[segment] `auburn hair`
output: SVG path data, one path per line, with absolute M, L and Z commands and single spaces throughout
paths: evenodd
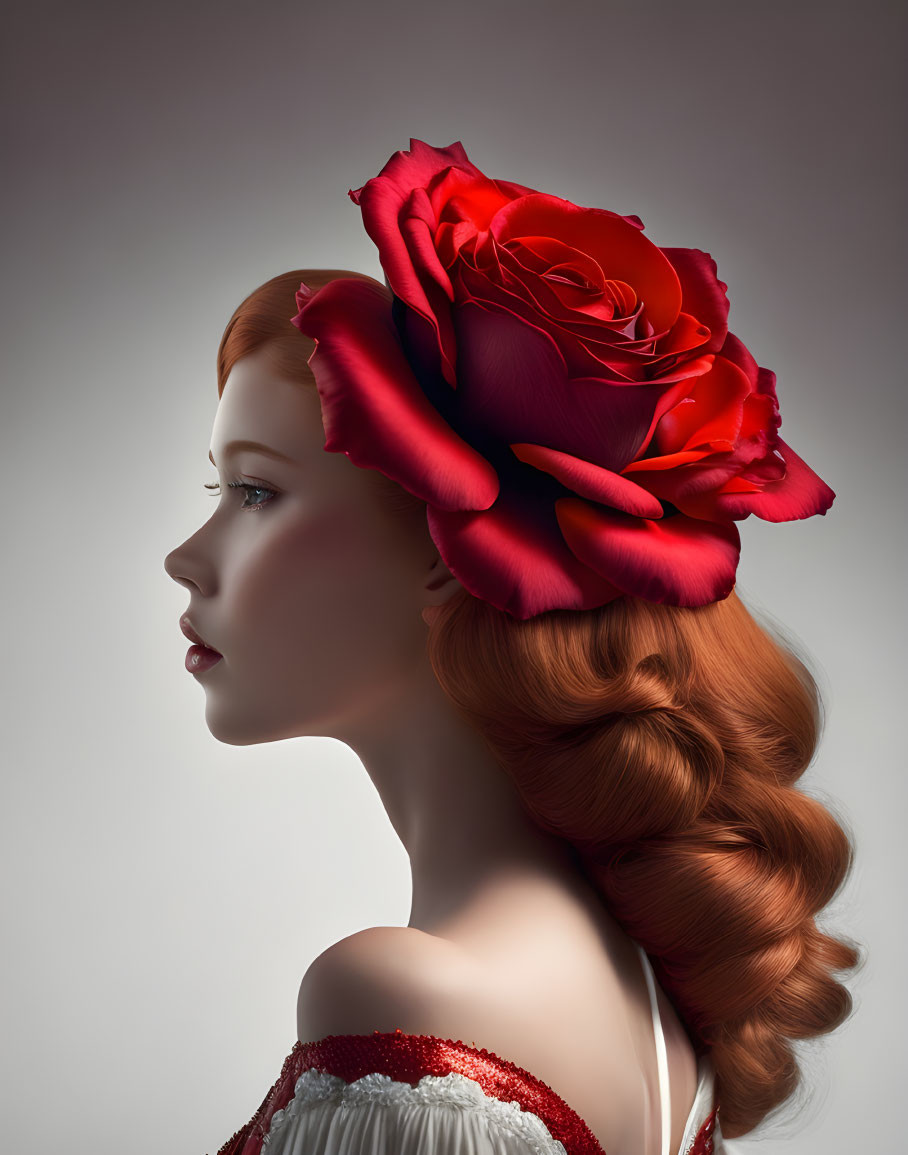
M 627 595 L 586 611 L 555 610 L 521 621 L 462 590 L 441 607 L 428 629 L 428 655 L 437 680 L 463 718 L 479 732 L 539 827 L 567 841 L 612 915 L 648 953 L 661 984 L 684 1021 L 696 1051 L 712 1059 L 723 1134 L 732 1139 L 750 1131 L 794 1093 L 802 1077 L 792 1042 L 831 1032 L 851 1014 L 852 998 L 835 974 L 858 967 L 862 953 L 855 942 L 820 931 L 815 918 L 837 893 L 853 866 L 853 839 L 827 806 L 795 787 L 819 746 L 823 701 L 806 662 L 769 622 L 759 622 L 734 590 L 723 600 L 694 609 L 653 603 Z M 341 275 L 376 280 L 343 270 L 295 270 L 269 280 L 242 301 L 227 326 L 216 357 L 219 395 L 235 360 L 268 345 L 277 373 L 315 386 L 307 363 L 315 344 L 290 324 L 301 280 L 315 290 Z M 376 470 L 376 483 L 389 508 L 404 516 L 425 517 L 425 503 Z

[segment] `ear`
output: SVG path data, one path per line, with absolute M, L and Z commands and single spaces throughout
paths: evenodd
M 426 574 L 423 592 L 424 605 L 421 612 L 423 619 L 429 625 L 438 612 L 440 607 L 464 587 L 450 571 L 440 555 L 436 553 Z

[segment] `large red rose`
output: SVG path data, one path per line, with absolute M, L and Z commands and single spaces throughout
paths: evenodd
M 440 150 L 411 137 L 410 150 L 395 153 L 377 176 L 350 193 L 378 250 L 388 289 L 351 277 L 335 280 L 313 294 L 302 284 L 293 323 L 317 343 L 310 362 L 320 394 L 328 451 L 345 452 L 358 466 L 380 470 L 426 501 L 429 530 L 447 566 L 470 592 L 521 619 L 555 608 L 588 609 L 627 593 L 657 602 L 694 607 L 727 597 L 734 585 L 741 541 L 735 521 L 752 514 L 774 522 L 826 513 L 836 494 L 780 439 L 775 380 L 727 329 L 728 301 L 710 255 L 695 249 L 659 248 L 645 237 L 640 219 L 588 207 L 483 174 L 468 160 L 460 141 Z

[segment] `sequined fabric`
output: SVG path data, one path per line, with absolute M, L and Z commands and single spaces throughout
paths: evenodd
M 425 1035 L 412 1035 L 399 1031 L 383 1033 L 376 1031 L 369 1035 L 332 1035 L 310 1043 L 297 1042 L 284 1062 L 281 1073 L 252 1119 L 222 1146 L 216 1155 L 259 1155 L 276 1114 L 285 1110 L 294 1098 L 297 1081 L 305 1071 L 319 1071 L 337 1077 L 348 1084 L 374 1073 L 385 1075 L 396 1083 L 415 1087 L 424 1076 L 461 1075 L 474 1082 L 490 1100 L 519 1104 L 519 1108 L 536 1116 L 568 1155 L 607 1155 L 586 1123 L 553 1089 L 527 1071 L 485 1049 L 476 1049 L 461 1041 Z M 689 1145 L 677 1155 L 714 1155 L 717 1110 L 713 1110 Z
M 714 1155 L 716 1127 L 717 1122 L 718 1108 L 714 1108 L 702 1125 L 694 1139 L 692 1145 L 685 1151 L 683 1155 Z

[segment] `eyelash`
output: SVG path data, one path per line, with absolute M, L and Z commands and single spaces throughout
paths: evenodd
M 242 504 L 240 508 L 246 510 L 256 510 L 261 508 L 272 500 L 276 495 L 276 491 L 272 490 L 267 487 L 255 484 L 236 482 L 230 482 L 226 484 L 228 488 L 240 488 L 246 491 L 248 496 L 249 490 L 260 492 L 269 493 L 271 497 L 262 502 L 251 505 Z M 204 483 L 204 488 L 220 492 L 220 482 Z M 218 496 L 218 493 L 213 492 L 210 496 Z

